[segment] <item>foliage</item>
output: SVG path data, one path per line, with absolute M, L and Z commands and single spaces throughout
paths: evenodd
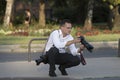
M 58 18 L 58 20 L 66 19 L 70 19 L 72 22 L 76 22 L 72 19 L 75 19 L 75 14 L 71 12 L 74 12 L 75 9 L 69 8 L 58 8 L 54 10 L 54 16 Z M 62 15 L 62 16 L 61 17 L 61 15 Z
M 0 31 L 0 35 L 4 35 L 11 34 L 13 32 L 11 31 L 4 31 L 2 28 Z
M 108 2 L 113 5 L 116 6 L 116 5 L 120 4 L 120 0 L 102 0 Z
M 47 22 L 47 26 L 51 24 L 56 24 L 57 22 L 57 21 L 53 21 L 53 17 L 54 18 L 58 20 L 59 23 L 59 20 L 66 18 L 70 19 L 74 24 L 80 24 L 78 25 L 82 24 L 83 26 L 86 17 L 87 9 L 87 5 L 89 0 L 46 0 L 44 0 L 49 2 L 47 3 L 51 6 L 48 8 L 52 8 L 52 10 L 53 16 L 52 14 L 51 19 L 47 19 L 46 24 Z M 108 5 L 107 7 L 104 1 L 103 3 L 103 0 L 93 0 L 95 1 L 94 6 L 93 17 L 92 21 L 93 23 L 108 22 L 109 18 L 109 12 Z M 14 17 L 13 22 L 13 27 L 17 28 L 18 26 L 19 28 L 19 24 L 22 24 L 24 23 L 24 17 L 25 19 L 24 13 L 25 12 L 21 10 L 21 11 L 23 13 L 18 12 L 20 11 L 20 10 L 15 12 L 19 14 L 12 16 Z M 15 0 L 15 2 L 20 2 L 24 4 L 24 8 L 31 8 L 31 11 L 33 13 L 36 11 L 32 11 L 33 7 L 34 9 L 33 5 L 35 5 L 35 1 L 40 2 L 40 0 Z M 5 8 L 5 1 L 6 0 L 2 0 L 0 2 L 1 6 L 0 4 L 0 23 L 2 23 L 3 15 L 1 15 L 1 13 L 3 14 L 3 8 Z M 120 3 L 120 0 L 104 0 L 105 1 L 110 4 L 116 5 Z M 32 21 L 31 27 L 35 27 L 36 29 L 40 28 L 44 28 L 42 26 L 38 25 L 33 25 L 37 23 L 33 22 Z M 39 17 L 38 16 L 38 14 L 39 13 L 35 13 L 35 17 Z M 26 26 L 22 25 L 21 26 L 25 28 L 25 27 Z M 32 35 L 36 35 L 37 34 L 33 34 L 29 33 Z M 4 1 L 4 5 L 3 2 L 3 1 Z M 46 29 L 46 26 L 45 27 Z M 37 14 L 37 16 L 36 15 Z
M 109 10 L 109 9 L 105 2 L 102 2 L 102 0 L 94 0 L 95 2 L 94 3 L 93 16 L 92 22 L 95 23 L 101 23 L 108 22 Z M 104 17 L 103 18 L 103 16 L 104 16 Z
M 28 44 L 29 41 L 34 38 L 44 38 L 46 37 L 38 36 L 27 36 L 29 37 L 23 36 L 0 36 L 0 44 L 6 45 L 9 44 Z M 86 36 L 85 35 L 86 40 L 91 42 L 95 42 L 106 41 L 118 41 L 119 37 L 120 38 L 119 34 L 98 34 L 100 35 Z M 41 42 L 37 42 L 35 43 L 39 43 Z
M 52 5 L 53 13 L 53 17 L 54 15 L 57 19 L 58 17 L 58 21 L 60 19 L 67 18 L 74 22 L 74 23 L 78 23 L 81 24 L 82 23 L 83 24 L 85 19 L 86 13 L 86 7 L 88 0 L 55 0 L 54 4 Z
M 0 24 L 3 23 L 4 16 L 5 12 L 5 7 L 6 9 L 5 4 L 6 6 L 6 1 L 4 0 L 0 0 Z
M 13 25 L 17 25 L 24 24 L 25 16 L 24 14 L 20 13 L 18 13 L 18 14 L 14 16 Z
M 33 25 L 30 26 L 28 31 L 28 35 L 26 35 L 26 30 L 23 29 L 25 28 L 21 28 L 25 25 L 18 25 L 20 26 L 15 29 L 11 29 L 5 30 L 1 28 L 0 31 L 0 44 L 29 44 L 27 43 L 31 40 L 29 39 L 36 38 L 48 37 L 52 31 L 59 28 L 58 25 L 47 24 L 46 27 L 42 28 L 37 27 L 39 28 L 35 28 L 40 25 L 35 24 Z M 88 41 L 97 41 L 95 42 L 100 41 L 116 41 L 120 38 L 119 34 L 120 36 L 120 32 L 119 30 L 117 31 L 111 31 L 104 27 L 105 26 L 107 25 L 105 24 L 94 24 L 93 30 L 89 32 L 84 32 L 82 28 L 83 28 L 82 25 L 76 25 L 72 28 L 72 32 L 71 34 L 75 37 L 79 37 L 81 35 L 85 36 Z
M 17 27 L 14 27 L 6 29 L 4 26 L 0 26 L 1 27 L 0 30 L 0 35 L 13 36 L 49 36 L 50 32 L 51 32 L 56 29 L 58 29 L 58 25 L 47 24 L 45 27 L 40 27 L 42 28 L 39 27 L 40 25 L 36 23 L 37 24 L 34 24 L 30 25 L 28 29 L 27 29 L 25 25 L 17 25 Z

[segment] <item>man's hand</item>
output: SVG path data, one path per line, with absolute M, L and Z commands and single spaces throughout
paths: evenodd
M 79 49 L 78 52 L 79 53 L 84 50 L 85 46 L 81 44 Z
M 80 50 L 84 50 L 85 46 L 81 44 L 80 46 Z
M 73 42 L 76 43 L 80 43 L 81 40 L 78 38 L 76 39 L 74 39 Z

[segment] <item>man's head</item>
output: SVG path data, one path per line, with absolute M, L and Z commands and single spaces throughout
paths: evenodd
M 61 29 L 64 36 L 68 35 L 69 34 L 70 34 L 72 27 L 71 21 L 67 19 L 64 19 L 64 20 L 60 22 L 60 29 Z

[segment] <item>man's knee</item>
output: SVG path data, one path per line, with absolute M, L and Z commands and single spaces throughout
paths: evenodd
M 76 66 L 80 64 L 80 58 L 76 56 L 76 60 L 75 58 L 73 64 Z
M 80 63 L 80 58 L 78 58 L 77 61 L 77 65 L 81 64 Z
M 59 53 L 59 51 L 56 47 L 53 47 L 48 51 L 54 53 Z

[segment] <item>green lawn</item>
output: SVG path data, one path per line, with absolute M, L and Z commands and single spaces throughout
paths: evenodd
M 39 37 L 33 37 L 19 36 L 0 36 L 0 44 L 4 45 L 11 44 L 28 44 L 31 39 L 36 38 L 41 38 Z M 32 43 L 41 43 L 40 41 L 35 41 Z M 42 43 L 45 42 L 46 41 L 42 41 Z M 45 37 L 40 37 L 43 38 Z
M 118 41 L 120 38 L 120 34 L 98 34 L 100 35 L 92 36 L 88 36 L 86 37 L 88 41 L 93 41 L 91 42 L 95 41 L 93 42 L 106 41 Z
M 28 44 L 29 41 L 33 38 L 45 38 L 43 37 L 37 37 L 39 36 L 35 37 L 32 37 L 28 36 L 30 37 L 22 36 L 0 36 L 0 44 L 5 44 L 3 45 L 12 44 Z M 118 41 L 120 38 L 120 34 L 98 34 L 100 35 L 92 36 L 85 36 L 86 40 L 91 42 L 95 41 L 93 42 L 107 41 Z M 32 43 L 42 43 L 39 41 L 35 41 Z

